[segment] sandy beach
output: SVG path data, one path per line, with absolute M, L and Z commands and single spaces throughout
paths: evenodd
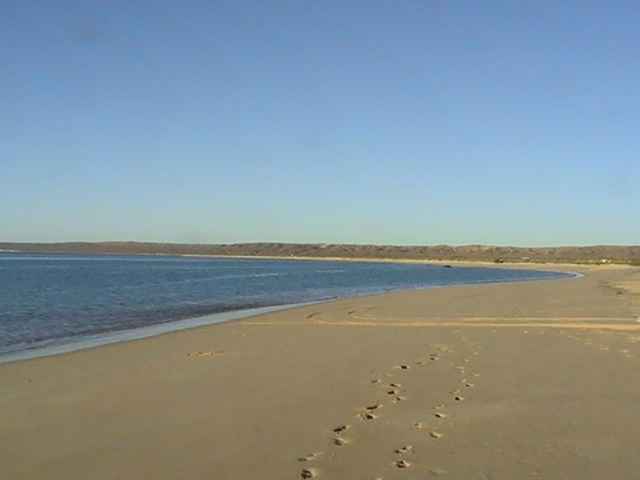
M 448 287 L 377 295 L 300 307 L 221 324 L 43 358 L 0 364 L 0 479 L 140 479 L 275 480 L 309 478 L 340 480 L 409 479 L 640 479 L 640 267 L 612 266 L 552 266 L 545 268 L 581 272 L 585 276 L 559 280 Z

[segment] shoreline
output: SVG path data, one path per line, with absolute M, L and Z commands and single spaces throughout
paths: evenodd
M 552 280 L 467 285 L 393 292 L 326 302 L 64 354 L 0 364 L 0 448 L 5 454 L 0 464 L 0 477 L 57 480 L 124 478 L 203 479 L 362 478 L 366 479 L 441 478 L 456 480 L 477 477 L 510 478 L 634 478 L 639 468 L 637 424 L 640 420 L 640 268 L 609 265 L 583 267 L 568 266 L 584 276 Z
M 151 337 L 168 333 L 251 317 L 267 312 L 285 310 L 311 304 L 322 303 L 399 291 L 404 289 L 393 290 L 327 299 L 298 303 L 267 305 L 260 307 L 237 309 L 201 315 L 122 330 L 116 330 L 76 337 L 53 339 L 47 344 L 12 351 L 0 352 L 0 364 L 73 352 L 123 342 Z M 394 259 L 366 259 L 322 258 L 326 261 L 381 263 L 393 263 L 457 267 L 521 270 L 533 270 L 579 276 L 576 272 L 566 270 L 567 265 L 559 265 L 561 269 L 533 268 L 527 264 L 491 264 L 487 266 L 482 262 L 474 262 L 460 261 L 448 262 Z M 205 256 L 201 255 L 174 255 L 178 257 L 217 258 L 265 258 L 281 260 L 318 260 L 310 257 L 281 258 L 276 257 Z M 477 283 L 461 283 L 459 284 L 424 286 L 407 289 L 407 291 L 462 285 L 472 285 Z M 506 283 L 530 280 L 494 280 L 476 284 Z
M 100 347 L 117 343 L 143 339 L 179 331 L 241 319 L 274 311 L 284 310 L 306 305 L 304 302 L 299 304 L 277 305 L 229 311 L 193 317 L 124 330 L 116 330 L 104 333 L 90 335 L 78 340 L 72 340 L 10 352 L 0 353 L 0 364 L 45 357 Z

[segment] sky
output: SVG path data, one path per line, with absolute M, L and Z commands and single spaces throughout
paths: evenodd
M 533 246 L 640 244 L 640 5 L 639 1 L 421 0 L 410 1 L 236 0 L 1 0 L 0 5 L 0 242 L 112 241 L 117 240 L 193 243 L 287 242 L 411 245 L 470 244 Z

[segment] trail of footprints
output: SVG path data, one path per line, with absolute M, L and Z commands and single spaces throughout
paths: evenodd
M 566 337 L 601 351 L 611 351 L 627 358 L 634 359 L 636 358 L 634 346 L 638 341 L 637 336 L 626 332 L 619 333 L 617 332 L 603 331 L 591 332 L 587 331 L 583 332 L 577 331 L 577 332 L 561 330 L 555 335 L 559 337 Z M 602 342 L 602 340 L 622 340 L 627 348 L 619 348 L 613 351 L 610 346 Z
M 348 455 L 348 449 L 353 437 L 349 435 L 368 422 L 374 422 L 387 411 L 392 416 L 394 405 L 407 399 L 409 393 L 395 377 L 402 377 L 402 372 L 414 368 L 428 368 L 429 364 L 445 360 L 455 351 L 451 346 L 441 344 L 431 345 L 427 344 L 432 350 L 427 359 L 394 366 L 369 382 L 377 388 L 374 392 L 376 400 L 359 408 L 352 422 L 334 426 L 329 430 L 331 441 L 330 448 L 340 448 L 340 455 Z M 443 425 L 442 420 L 450 417 L 446 407 L 466 400 L 464 394 L 475 386 L 475 379 L 481 375 L 477 373 L 467 373 L 466 366 L 479 351 L 473 350 L 461 358 L 463 365 L 448 364 L 460 377 L 457 381 L 457 385 L 449 390 L 442 402 L 428 407 L 430 421 L 415 421 L 407 425 L 408 429 L 425 431 L 425 435 L 420 435 L 420 448 L 409 445 L 400 445 L 391 452 L 385 467 L 390 465 L 400 470 L 412 468 L 411 456 L 421 448 L 428 448 L 428 442 L 440 439 L 445 435 L 438 427 Z M 321 462 L 324 452 L 313 452 L 298 458 L 300 462 L 308 463 L 313 466 L 302 468 L 299 479 L 308 479 L 322 475 Z M 335 457 L 337 452 L 331 451 L 323 456 L 329 458 Z M 380 452 L 372 452 L 371 459 L 379 458 Z M 366 480 L 383 480 L 383 476 L 377 476 Z M 463 344 L 471 345 L 467 339 L 463 339 Z M 445 473 L 436 468 L 435 473 Z

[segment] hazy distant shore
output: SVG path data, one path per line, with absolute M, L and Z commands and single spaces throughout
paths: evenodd
M 7 243 L 0 243 L 0 250 L 31 252 L 130 254 L 201 255 L 229 256 L 290 257 L 308 258 L 389 259 L 460 261 L 539 263 L 576 263 L 591 264 L 612 263 L 640 265 L 640 246 L 616 246 L 538 247 L 534 248 L 478 245 L 456 246 L 441 245 L 433 246 L 412 246 L 325 244 L 253 243 L 227 244 L 190 244 L 131 242 L 76 242 L 54 243 Z

